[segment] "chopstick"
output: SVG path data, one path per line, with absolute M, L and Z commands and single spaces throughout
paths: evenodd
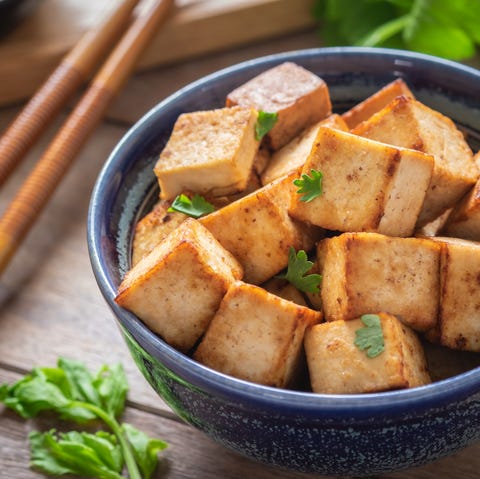
M 100 121 L 111 101 L 131 73 L 137 59 L 153 36 L 161 22 L 166 18 L 170 8 L 173 4 L 174 0 L 152 0 L 134 21 L 94 78 L 90 86 L 61 128 L 0 219 L 0 274 L 6 268 L 18 247 L 41 212 L 86 140 Z
M 64 58 L 11 124 L 0 139 L 0 186 L 4 183 L 51 121 L 77 89 L 88 79 L 102 58 L 125 29 L 130 21 L 132 12 L 139 0 L 122 0 L 107 16 L 99 25 L 88 31 Z

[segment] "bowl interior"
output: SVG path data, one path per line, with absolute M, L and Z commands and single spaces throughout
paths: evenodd
M 414 53 L 384 49 L 348 48 L 327 48 L 298 51 L 269 56 L 240 64 L 213 74 L 184 88 L 161 103 L 145 115 L 127 134 L 112 153 L 100 175 L 92 196 L 88 222 L 88 243 L 93 269 L 102 292 L 121 324 L 147 351 L 184 380 L 227 396 L 233 389 L 253 403 L 266 401 L 279 407 L 290 407 L 293 402 L 301 403 L 304 410 L 312 412 L 319 407 L 338 411 L 343 408 L 363 414 L 378 406 L 393 408 L 398 401 L 405 405 L 428 397 L 430 402 L 437 400 L 439 405 L 447 397 L 461 397 L 480 391 L 480 368 L 420 388 L 361 396 L 332 396 L 281 390 L 255 385 L 223 375 L 204 367 L 167 345 L 133 315 L 117 307 L 113 300 L 122 276 L 129 268 L 133 225 L 155 201 L 159 190 L 152 169 L 159 153 L 165 145 L 177 117 L 184 112 L 223 107 L 227 93 L 244 82 L 271 67 L 285 61 L 292 61 L 321 76 L 329 86 L 334 112 L 341 113 L 396 78 L 403 78 L 420 101 L 452 118 L 465 133 L 473 151 L 480 150 L 480 72 L 452 62 Z

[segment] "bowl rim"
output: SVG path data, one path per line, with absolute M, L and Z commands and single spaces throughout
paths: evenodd
M 142 135 L 161 112 L 179 97 L 193 93 L 209 83 L 239 71 L 260 65 L 267 67 L 272 64 L 315 56 L 366 56 L 383 57 L 449 69 L 468 76 L 480 83 L 480 70 L 459 63 L 425 54 L 395 49 L 360 47 L 319 47 L 272 54 L 245 61 L 214 72 L 183 87 L 160 102 L 143 115 L 126 133 L 111 153 L 100 172 L 92 192 L 87 221 L 87 241 L 91 264 L 98 286 L 117 320 L 149 354 L 180 378 L 197 388 L 229 400 L 234 395 L 253 407 L 274 408 L 285 413 L 300 412 L 314 417 L 320 411 L 324 414 L 338 417 L 348 412 L 349 416 L 366 417 L 383 412 L 403 414 L 409 409 L 418 412 L 421 407 L 427 408 L 438 407 L 480 393 L 480 367 L 424 386 L 408 389 L 366 394 L 322 394 L 277 388 L 256 384 L 229 376 L 204 366 L 167 344 L 131 313 L 121 308 L 114 302 L 115 288 L 103 267 L 101 238 L 99 226 L 107 203 L 104 198 L 107 186 L 118 170 L 120 164 L 127 163 L 128 150 L 138 142 L 138 135 Z

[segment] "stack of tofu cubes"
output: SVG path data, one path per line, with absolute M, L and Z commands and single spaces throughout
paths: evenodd
M 419 334 L 449 348 L 480 352 L 480 245 L 473 240 L 440 236 L 458 223 L 458 217 L 471 210 L 478 173 L 472 151 L 451 119 L 419 102 L 400 78 L 341 115 L 333 113 L 328 88 L 320 77 L 289 61 L 269 69 L 230 93 L 223 108 L 180 115 L 154 169 L 160 188 L 159 202 L 136 226 L 131 267 L 120 286 L 116 302 L 134 313 L 169 344 L 209 367 L 244 380 L 281 388 L 309 387 L 315 393 L 364 393 L 420 386 L 431 381 Z M 291 249 L 306 251 L 315 262 L 311 272 L 323 275 L 319 293 L 305 293 L 275 276 L 287 268 Z M 363 327 L 362 315 L 375 314 L 380 320 L 385 350 L 373 359 L 355 345 L 356 332 Z M 217 210 L 196 219 L 168 209 L 177 195 L 203 195 Z M 293 182 L 315 169 L 323 175 L 321 194 L 308 202 L 302 200 Z M 259 112 L 275 113 L 278 121 L 262 139 L 255 133 Z

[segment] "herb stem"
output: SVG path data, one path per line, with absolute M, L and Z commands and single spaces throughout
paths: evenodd
M 356 41 L 356 46 L 373 47 L 384 42 L 398 33 L 400 33 L 407 25 L 410 19 L 410 14 L 406 14 L 381 25 L 375 29 L 369 34 L 365 37 L 357 42 Z
M 109 414 L 99 407 L 92 404 L 80 401 L 72 401 L 71 407 L 81 407 L 89 410 L 99 418 L 104 421 L 106 425 L 110 428 L 117 438 L 122 449 L 125 462 L 129 475 L 130 479 L 142 479 L 141 475 L 134 457 L 132 449 L 128 440 L 127 440 L 121 427 L 113 415 Z

